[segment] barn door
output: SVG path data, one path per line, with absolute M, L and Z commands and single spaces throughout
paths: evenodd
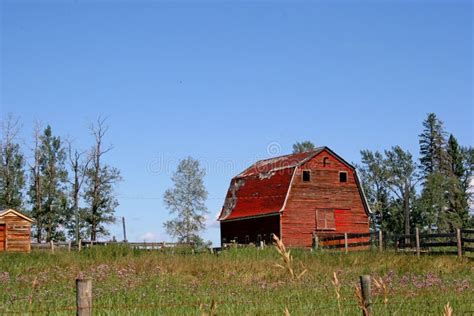
M 0 224 L 0 251 L 5 251 L 6 239 L 6 228 L 5 224 Z

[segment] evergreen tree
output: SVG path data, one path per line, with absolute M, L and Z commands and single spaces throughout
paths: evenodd
M 443 122 L 438 119 L 434 113 L 429 113 L 427 118 L 423 123 L 424 128 L 422 134 L 419 135 L 420 155 L 420 166 L 422 174 L 425 179 L 431 174 L 436 172 L 440 172 L 444 173 L 447 169 L 449 164 L 446 149 L 446 138 L 445 140 L 446 133 L 443 126 Z
M 458 143 L 457 139 L 451 134 L 448 140 L 447 153 L 448 155 L 450 168 L 449 169 L 450 174 L 457 177 L 460 181 L 466 172 L 464 164 L 464 154 L 461 148 Z
M 172 176 L 174 187 L 166 191 L 164 195 L 164 202 L 171 214 L 176 214 L 176 218 L 166 222 L 164 226 L 169 234 L 178 238 L 178 242 L 184 242 L 188 243 L 193 242 L 203 242 L 198 233 L 205 228 L 205 214 L 207 214 L 207 209 L 204 203 L 207 197 L 207 192 L 204 185 L 203 179 L 205 175 L 205 170 L 200 167 L 200 162 L 189 157 L 179 162 L 176 172 Z
M 64 232 L 60 229 L 64 222 L 67 209 L 66 183 L 67 179 L 67 172 L 65 165 L 66 154 L 61 139 L 57 136 L 53 136 L 51 127 L 48 125 L 41 136 L 40 155 L 40 164 L 41 176 L 44 199 L 42 207 L 44 211 L 44 220 L 46 232 L 46 241 L 64 239 Z
M 86 176 L 85 183 L 86 185 L 84 197 L 85 201 L 88 206 L 88 211 L 85 220 L 89 227 L 89 232 L 91 240 L 96 241 L 99 236 L 107 236 L 108 234 L 105 224 L 114 222 L 114 216 L 115 210 L 118 204 L 114 191 L 116 184 L 122 180 L 119 170 L 108 165 L 103 162 L 104 155 L 114 148 L 111 146 L 104 148 L 103 141 L 108 129 L 105 125 L 105 119 L 99 118 L 96 124 L 90 128 L 95 140 L 95 144 L 91 152 L 91 160 L 90 165 L 87 169 L 85 175 Z
M 302 142 L 297 142 L 294 144 L 293 145 L 293 153 L 299 153 L 308 152 L 313 150 L 316 148 L 314 144 L 310 141 L 304 141 Z
M 25 184 L 25 177 L 24 170 L 25 160 L 19 145 L 15 142 L 19 131 L 19 120 L 14 118 L 10 114 L 2 124 L 2 131 L 3 137 L 0 141 L 0 210 L 10 208 L 20 210 L 23 204 L 23 198 L 22 194 Z

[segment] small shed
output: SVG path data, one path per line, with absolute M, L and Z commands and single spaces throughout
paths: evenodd
M 0 252 L 6 251 L 13 252 L 30 252 L 31 248 L 31 225 L 33 221 L 32 219 L 21 213 L 12 209 L 9 209 L 0 211 Z

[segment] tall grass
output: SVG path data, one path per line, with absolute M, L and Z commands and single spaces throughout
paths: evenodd
M 0 254 L 0 315 L 14 310 L 25 314 L 29 311 L 41 314 L 69 315 L 75 303 L 74 281 L 77 276 L 92 277 L 95 315 L 114 315 L 118 314 L 139 315 L 198 315 L 215 313 L 221 315 L 283 315 L 286 309 L 292 315 L 322 314 L 327 315 L 361 315 L 353 290 L 361 274 L 371 274 L 375 280 L 381 278 L 386 286 L 388 302 L 384 304 L 385 296 L 383 289 L 374 286 L 373 308 L 376 315 L 423 315 L 427 313 L 443 315 L 446 301 L 455 312 L 461 314 L 474 310 L 472 298 L 474 279 L 472 262 L 461 262 L 450 256 L 426 256 L 418 259 L 413 255 L 384 252 L 354 252 L 347 255 L 335 252 L 312 252 L 297 249 L 290 251 L 281 249 L 291 266 L 295 277 L 307 270 L 303 277 L 292 280 L 281 254 L 272 247 L 262 249 L 231 249 L 218 255 L 203 253 L 192 254 L 189 250 L 179 248 L 167 252 L 135 250 L 120 246 L 85 249 L 79 253 L 69 253 L 56 249 L 55 253 L 34 251 L 30 254 Z M 334 271 L 337 277 L 339 298 L 335 294 Z M 286 269 L 274 269 L 276 261 Z

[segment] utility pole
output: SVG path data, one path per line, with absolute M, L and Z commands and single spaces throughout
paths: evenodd
M 127 242 L 126 230 L 125 217 L 122 217 L 123 231 L 124 242 Z

